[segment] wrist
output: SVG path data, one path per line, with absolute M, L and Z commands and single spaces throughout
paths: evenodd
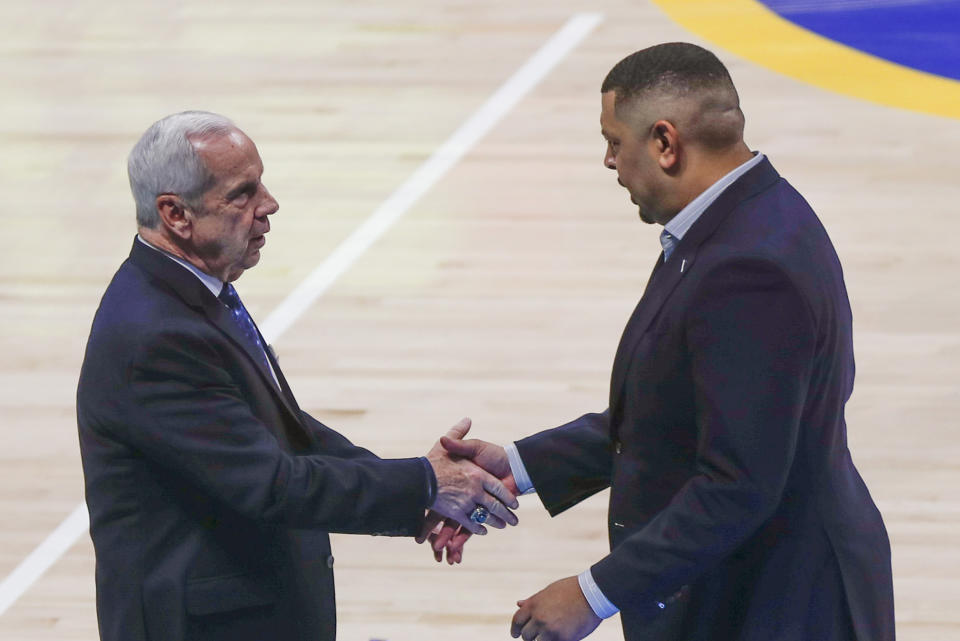
M 438 486 L 437 478 L 432 464 L 428 457 L 419 457 L 422 463 L 425 471 L 426 481 L 426 490 L 425 507 L 428 509 L 432 507 L 437 500 Z

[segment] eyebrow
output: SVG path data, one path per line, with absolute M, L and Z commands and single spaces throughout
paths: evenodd
M 226 196 L 227 200 L 231 200 L 237 196 L 256 187 L 258 181 L 252 180 L 248 180 L 235 187 L 228 192 Z

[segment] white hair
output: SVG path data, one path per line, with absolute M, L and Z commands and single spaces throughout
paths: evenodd
M 151 125 L 134 146 L 128 157 L 128 173 L 131 190 L 136 206 L 136 219 L 139 227 L 156 228 L 160 221 L 155 200 L 162 194 L 177 194 L 189 205 L 195 206 L 213 178 L 190 139 L 228 133 L 236 129 L 235 123 L 220 115 L 203 111 L 186 111 L 167 116 Z

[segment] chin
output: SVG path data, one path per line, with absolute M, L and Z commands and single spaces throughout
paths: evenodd
M 243 269 L 248 269 L 258 264 L 260 260 L 260 250 L 256 250 L 248 255 L 244 261 L 242 265 Z

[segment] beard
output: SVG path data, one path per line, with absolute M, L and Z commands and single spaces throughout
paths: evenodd
M 656 221 L 652 218 L 636 200 L 631 193 L 630 198 L 631 203 L 632 203 L 638 207 L 638 214 L 642 222 L 649 224 L 655 224 Z

